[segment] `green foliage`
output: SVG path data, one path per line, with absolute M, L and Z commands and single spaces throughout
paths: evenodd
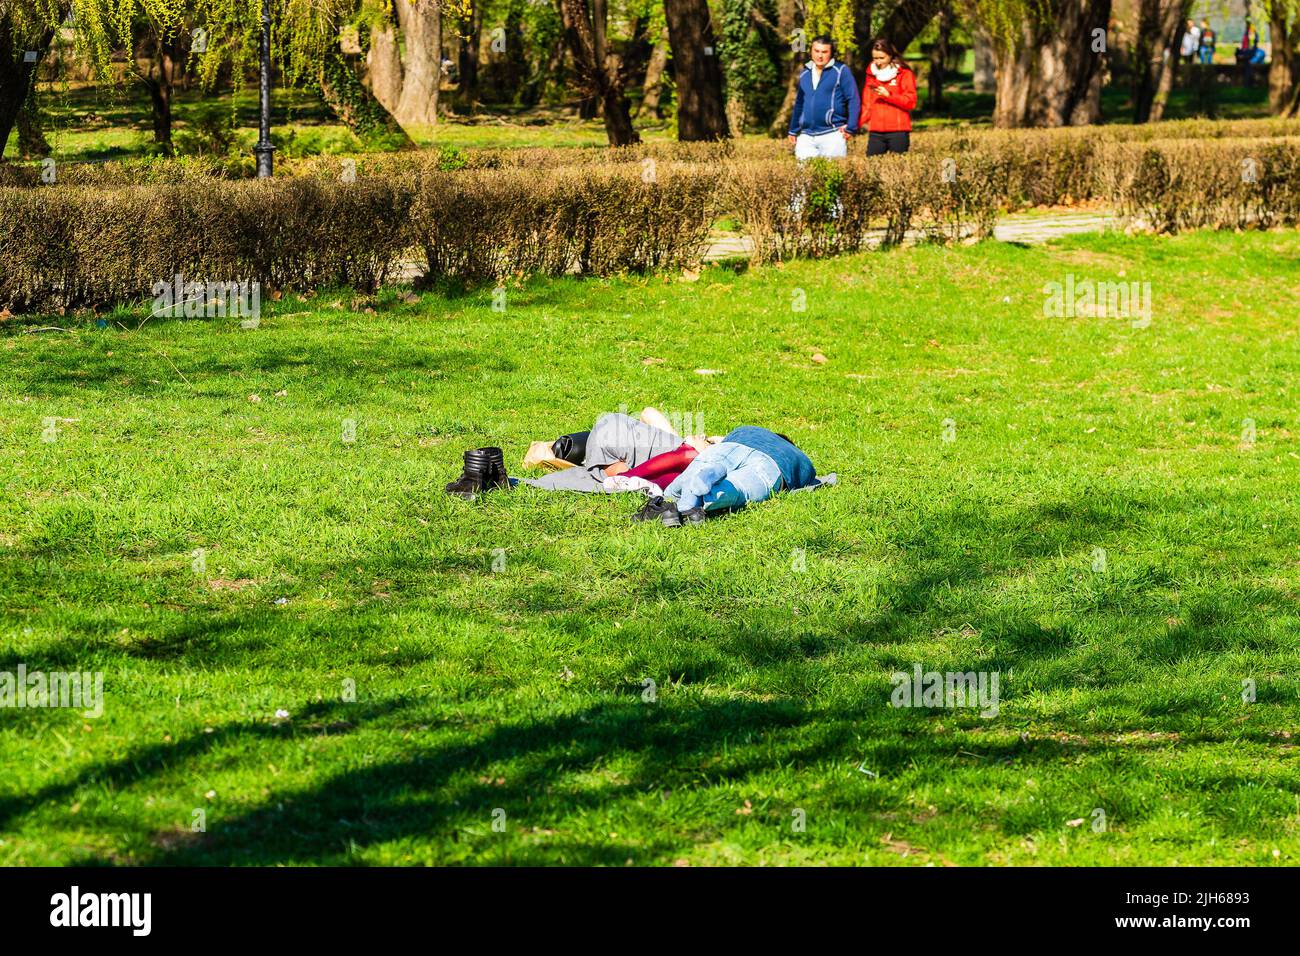
M 804 27 L 809 45 L 814 36 L 824 33 L 829 34 L 835 41 L 839 55 L 857 52 L 854 38 L 854 0 L 805 0 Z
M 469 161 L 461 151 L 452 145 L 443 145 L 438 148 L 437 165 L 438 170 L 446 172 L 460 170 L 469 167 Z
M 186 128 L 176 132 L 173 136 L 177 153 L 181 155 L 201 157 L 221 157 L 229 154 L 234 150 L 237 140 L 233 117 L 225 110 L 210 110 L 204 112 L 188 124 Z
M 810 187 L 806 195 L 807 208 L 810 214 L 826 216 L 832 216 L 840 205 L 840 194 L 845 178 L 845 170 L 843 164 L 817 156 L 807 164 L 810 183 Z
M 784 45 L 772 29 L 758 26 L 755 13 L 769 24 L 776 20 L 776 0 L 724 0 L 718 42 L 721 59 L 725 66 L 724 77 L 728 99 L 737 96 L 743 101 L 747 119 L 760 128 L 766 127 L 780 106 L 785 90 L 782 78 Z

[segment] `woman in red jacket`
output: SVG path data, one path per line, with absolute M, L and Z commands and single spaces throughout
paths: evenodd
M 867 156 L 873 156 L 892 152 L 905 153 L 910 147 L 911 113 L 917 102 L 917 90 L 915 74 L 908 68 L 890 41 L 882 38 L 875 40 L 871 47 L 872 59 L 865 76 L 862 117 L 862 128 L 869 130 Z

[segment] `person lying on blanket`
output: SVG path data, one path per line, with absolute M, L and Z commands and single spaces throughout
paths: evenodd
M 708 512 L 737 509 L 767 499 L 780 490 L 793 491 L 816 484 L 816 470 L 810 459 L 785 436 L 757 426 L 742 426 L 725 435 L 721 442 L 707 446 L 695 456 L 681 473 L 667 485 L 662 496 L 653 496 L 633 518 L 637 521 L 658 520 L 667 527 L 703 523 Z
M 655 409 L 646 408 L 638 419 L 622 413 L 607 413 L 598 418 L 588 433 L 572 444 L 570 459 L 575 465 L 541 477 L 519 479 L 520 483 L 543 489 L 588 492 L 612 492 L 649 489 L 651 481 L 659 488 L 658 494 L 689 462 L 690 456 L 720 439 L 716 436 L 680 436 L 666 417 Z M 652 460 L 666 453 L 673 453 L 678 458 L 655 463 L 651 468 Z M 668 467 L 670 461 L 680 467 Z
M 702 521 L 705 513 L 728 510 L 766 499 L 779 490 L 796 491 L 836 484 L 837 475 L 816 476 L 812 461 L 785 436 L 754 426 L 739 427 L 725 436 L 679 436 L 662 414 L 647 408 L 638 420 L 620 412 L 600 415 L 590 432 L 564 436 L 555 443 L 554 454 L 575 465 L 539 478 L 507 479 L 500 447 L 467 450 L 465 474 L 447 486 L 448 493 L 471 499 L 488 490 L 526 484 L 540 489 L 606 493 L 640 490 L 651 499 L 635 517 L 640 521 L 656 518 L 669 527 Z

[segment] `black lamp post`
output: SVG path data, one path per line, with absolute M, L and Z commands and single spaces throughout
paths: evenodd
M 257 158 L 257 178 L 267 178 L 273 176 L 273 152 L 275 148 L 270 141 L 270 31 L 271 27 L 270 0 L 262 0 L 262 26 L 260 52 L 260 139 L 253 149 Z

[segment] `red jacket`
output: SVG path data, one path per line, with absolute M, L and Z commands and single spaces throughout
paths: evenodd
M 862 123 L 860 128 L 873 132 L 887 132 L 910 131 L 912 127 L 910 113 L 917 105 L 916 76 L 910 69 L 900 65 L 897 75 L 887 83 L 882 84 L 871 72 L 869 66 L 864 80 L 863 95 Z M 889 91 L 887 96 L 876 94 L 875 88 L 882 85 Z

